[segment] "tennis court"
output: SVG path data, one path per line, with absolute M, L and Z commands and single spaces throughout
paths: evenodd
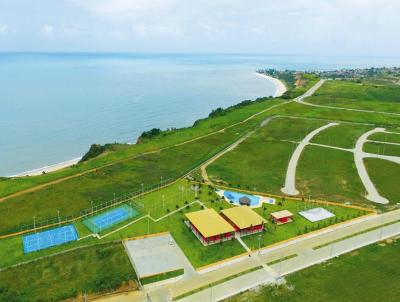
M 94 233 L 98 233 L 128 219 L 138 216 L 139 212 L 133 208 L 127 205 L 123 205 L 96 216 L 90 218 L 83 221 L 85 225 L 88 229 Z
M 78 235 L 74 226 L 72 225 L 67 225 L 62 227 L 61 227 L 29 235 L 24 236 L 23 239 L 24 252 L 25 254 L 56 246 L 69 242 L 78 240 Z

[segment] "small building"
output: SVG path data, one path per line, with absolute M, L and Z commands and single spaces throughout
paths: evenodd
M 288 223 L 293 221 L 293 215 L 290 211 L 286 210 L 282 210 L 282 211 L 275 212 L 270 214 L 272 219 L 274 223 L 279 224 L 277 225 Z
M 246 206 L 238 206 L 221 211 L 221 216 L 227 221 L 234 227 L 236 232 L 239 236 L 243 236 L 256 233 L 263 231 L 266 220 L 252 209 Z
M 239 204 L 242 205 L 249 206 L 251 205 L 251 201 L 250 198 L 246 197 L 248 196 L 244 196 L 239 199 Z
M 184 221 L 192 231 L 203 244 L 207 246 L 208 245 L 217 243 L 228 240 L 233 238 L 235 234 L 235 229 L 213 209 L 206 209 L 202 210 L 185 214 L 187 221 Z

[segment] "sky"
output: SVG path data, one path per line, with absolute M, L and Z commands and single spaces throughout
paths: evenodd
M 0 51 L 25 51 L 142 52 L 167 53 L 235 53 L 355 55 L 375 56 L 397 56 L 400 51 L 399 31 L 400 27 L 400 0 L 206 0 L 0 0 Z

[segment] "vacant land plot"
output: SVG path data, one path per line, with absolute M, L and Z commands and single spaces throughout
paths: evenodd
M 321 144 L 351 149 L 355 147 L 356 142 L 359 137 L 366 132 L 376 127 L 375 126 L 355 124 L 342 123 L 342 124 L 327 129 L 321 132 L 314 137 L 311 142 Z
M 369 140 L 373 140 L 385 142 L 400 143 L 400 131 L 399 134 L 389 133 L 375 133 L 368 137 Z
M 207 172 L 213 181 L 218 182 L 222 181 L 230 186 L 280 194 L 280 189 L 283 185 L 285 179 L 287 166 L 290 158 L 297 145 L 294 141 L 300 141 L 311 131 L 325 124 L 325 121 L 302 119 L 278 118 L 273 120 L 263 128 L 260 129 L 236 148 L 232 151 L 227 153 L 209 166 Z
M 382 112 L 391 112 L 400 113 L 400 86 L 396 85 L 381 85 L 366 83 L 360 83 L 360 84 L 348 81 L 327 81 L 314 95 L 306 100 L 312 103 L 330 106 L 342 107 L 360 109 L 381 111 Z
M 246 301 L 259 302 L 269 301 L 278 302 L 294 301 L 299 302 L 313 301 L 317 302 L 330 301 L 368 301 L 375 302 L 386 301 L 390 302 L 398 301 L 400 293 L 400 284 L 398 281 L 400 277 L 400 263 L 397 256 L 400 252 L 400 244 L 397 240 L 395 243 L 379 245 L 375 244 L 343 256 L 303 270 L 286 277 L 287 284 L 279 286 L 271 286 L 263 287 L 259 290 L 249 291 L 235 297 L 225 300 L 228 302 L 242 302 Z
M 365 143 L 363 147 L 363 151 L 371 153 L 384 155 L 395 156 L 400 156 L 400 145 L 394 145 L 382 143 L 367 142 L 369 143 Z
M 258 130 L 253 136 L 261 141 L 293 141 L 297 142 L 302 140 L 305 136 L 315 129 L 316 129 L 326 124 L 327 122 L 323 120 L 313 119 L 296 118 L 286 117 L 278 117 L 273 119 L 264 127 Z
M 384 160 L 373 158 L 365 158 L 364 161 L 366 165 L 369 174 L 371 178 L 378 190 L 381 195 L 389 199 L 392 204 L 400 202 L 400 190 L 399 181 L 400 169 L 400 165 L 395 163 Z
M 364 189 L 355 166 L 353 153 L 320 147 L 314 146 L 307 146 L 304 151 L 300 159 L 297 169 L 297 174 L 296 178 L 298 190 L 305 196 L 311 196 L 312 199 L 319 199 L 332 200 L 340 202 L 344 202 L 353 201 L 371 205 L 370 202 L 363 198 L 364 194 Z
M 99 293 L 114 290 L 130 282 L 136 283 L 136 276 L 123 247 L 121 243 L 112 243 L 114 244 L 99 245 L 81 249 L 49 258 L 42 259 L 25 265 L 19 266 L 0 272 L 0 301 L 43 301 L 45 296 L 45 301 L 58 301 L 76 297 L 81 293 Z
M 280 194 L 280 189 L 283 185 L 285 179 L 286 171 L 289 159 L 296 146 L 297 145 L 289 142 L 274 142 L 262 141 L 252 137 L 247 140 L 234 150 L 226 154 L 208 167 L 207 172 L 211 180 L 217 183 L 222 182 L 233 187 L 250 189 L 256 191 L 270 192 Z

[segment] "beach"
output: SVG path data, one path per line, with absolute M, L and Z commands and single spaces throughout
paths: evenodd
M 287 90 L 287 89 L 284 83 L 278 79 L 267 75 L 256 72 L 257 75 L 264 78 L 268 80 L 274 84 L 276 88 L 276 92 L 274 93 L 273 97 L 279 97 L 283 95 Z
M 56 171 L 65 168 L 72 166 L 76 164 L 80 161 L 82 157 L 78 157 L 80 158 L 76 158 L 66 161 L 51 165 L 46 166 L 28 171 L 27 171 L 10 176 L 11 177 L 35 176 L 40 175 L 44 172 L 47 173 Z

